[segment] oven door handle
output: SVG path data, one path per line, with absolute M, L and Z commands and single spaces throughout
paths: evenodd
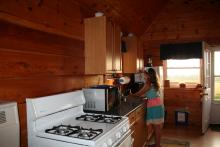
M 127 134 L 122 137 L 123 139 L 119 142 L 118 142 L 114 145 L 112 146 L 115 147 L 120 147 L 120 145 L 122 145 L 125 140 L 130 136 L 131 136 L 131 140 L 130 147 L 133 147 L 134 137 L 133 139 L 132 135 L 134 132 L 133 130 L 132 132 L 130 131 L 127 133 L 125 133 Z

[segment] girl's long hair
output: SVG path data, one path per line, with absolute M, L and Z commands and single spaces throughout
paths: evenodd
M 153 87 L 158 91 L 159 91 L 160 87 L 159 78 L 156 72 L 153 68 L 149 68 L 147 72 L 148 73 L 150 82 Z

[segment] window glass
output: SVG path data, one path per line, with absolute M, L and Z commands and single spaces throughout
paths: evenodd
M 172 68 L 172 67 L 176 68 L 187 67 L 200 67 L 200 60 L 198 59 L 188 59 L 184 60 L 167 60 L 167 67 L 170 68 L 168 67 Z
M 170 80 L 172 86 L 172 83 L 177 85 L 180 83 L 184 83 L 189 85 L 190 84 L 196 84 L 200 83 L 200 59 L 187 59 L 185 60 L 167 60 L 167 70 L 166 68 L 167 77 L 165 77 L 169 80 Z
M 200 69 L 194 69 L 190 68 L 188 69 L 167 69 L 167 79 L 168 79 L 172 82 L 184 83 L 188 82 L 189 83 L 200 83 Z
M 220 67 L 219 69 L 220 63 L 220 51 L 215 51 L 214 54 L 214 100 L 220 101 Z
M 215 76 L 218 75 L 220 76 L 220 67 L 219 69 L 220 65 L 220 51 L 215 51 L 214 54 L 214 72 Z
M 220 77 L 215 77 L 215 78 L 214 82 L 215 80 L 214 87 L 214 99 L 216 100 L 220 100 Z

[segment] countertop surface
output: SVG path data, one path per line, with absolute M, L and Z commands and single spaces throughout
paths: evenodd
M 106 112 L 96 112 L 99 113 L 111 115 L 125 116 L 127 115 L 138 108 L 139 107 L 144 103 L 143 98 L 140 97 L 130 96 L 125 99 L 127 100 L 121 100 L 119 104 L 111 109 L 110 111 Z M 95 113 L 90 111 L 85 111 L 85 112 L 90 113 Z
M 143 102 L 143 98 L 137 97 L 129 97 L 125 99 L 127 100 L 126 101 L 122 100 L 120 104 L 116 107 L 112 109 L 109 113 L 113 114 L 114 115 L 125 116 L 129 114 L 130 113 L 135 110 L 142 105 L 144 101 Z

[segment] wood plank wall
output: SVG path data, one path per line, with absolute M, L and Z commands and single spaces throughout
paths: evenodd
M 20 1 L 10 0 L 5 1 L 0 0 L 0 101 L 14 101 L 18 102 L 20 124 L 21 136 L 21 147 L 27 147 L 27 133 L 26 108 L 25 99 L 28 97 L 36 97 L 71 91 L 87 86 L 103 83 L 103 75 L 84 76 L 84 49 L 83 26 L 83 17 L 84 13 L 79 6 L 72 1 L 60 0 L 56 1 L 52 0 L 36 1 L 28 0 L 18 0 Z
M 220 26 L 219 28 L 220 22 L 220 1 L 202 0 L 170 0 L 155 19 L 151 25 L 146 31 L 142 37 L 144 41 L 144 53 L 145 57 L 148 55 L 152 55 L 153 59 L 153 65 L 159 65 L 163 63 L 159 59 L 159 47 L 161 43 L 187 42 L 188 41 L 198 41 L 200 40 L 205 41 L 212 45 L 216 45 L 220 44 Z
M 189 112 L 188 117 L 188 121 L 189 127 L 195 128 L 196 129 L 200 132 L 202 132 L 202 104 L 201 99 L 202 99 L 200 94 L 202 91 L 202 89 L 190 88 L 165 88 L 164 91 L 164 103 L 166 110 L 167 113 L 166 116 L 165 124 L 170 124 L 174 125 L 175 121 L 175 111 L 181 109 L 182 109 Z
M 0 0 L 0 18 L 21 25 L 25 25 L 25 26 L 30 28 L 31 27 L 39 30 L 51 32 L 52 33 L 65 35 L 69 37 L 76 38 L 80 40 L 83 40 L 83 17 L 88 14 L 86 14 L 86 10 L 85 10 L 78 5 L 75 1 L 67 0 L 15 0 L 11 0 L 3 1 L 5 0 Z

